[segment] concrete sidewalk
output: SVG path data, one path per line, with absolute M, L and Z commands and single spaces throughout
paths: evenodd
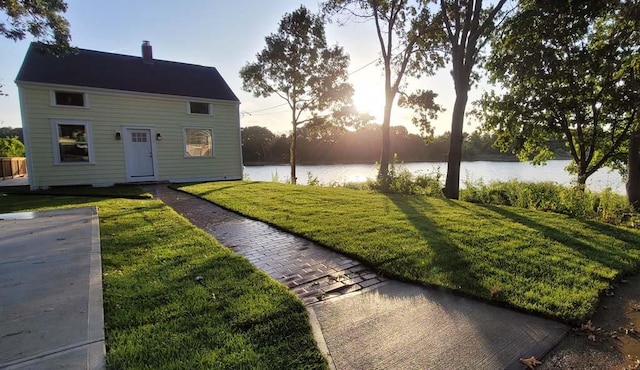
M 333 367 L 340 370 L 373 369 L 524 369 L 518 358 L 534 356 L 541 358 L 561 340 L 570 328 L 559 323 L 497 307 L 442 291 L 386 279 L 372 271 L 363 264 L 312 242 L 277 229 L 262 222 L 248 219 L 199 198 L 169 189 L 164 185 L 155 185 L 146 189 L 235 252 L 244 256 L 256 266 L 289 287 L 307 306 L 317 342 Z
M 84 208 L 42 212 L 0 214 L 0 369 L 101 369 L 105 367 L 105 356 L 99 223 L 96 208 Z
M 533 316 L 527 315 L 458 296 L 446 292 L 391 280 L 386 284 L 355 294 L 345 296 L 308 306 L 312 319 L 321 330 L 321 335 L 315 336 L 325 342 L 326 350 L 336 369 L 344 370 L 367 369 L 475 369 L 521 369 L 525 367 L 518 359 L 534 356 L 540 359 L 563 338 L 568 329 L 565 325 Z

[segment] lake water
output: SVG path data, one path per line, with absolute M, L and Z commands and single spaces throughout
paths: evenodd
M 542 182 L 549 181 L 564 185 L 570 185 L 574 179 L 565 169 L 571 161 L 567 160 L 548 161 L 545 166 L 534 166 L 526 162 L 491 162 L 485 161 L 461 162 L 461 188 L 466 180 L 475 181 L 481 180 L 486 183 L 497 181 L 508 181 L 513 179 L 529 182 Z M 377 176 L 377 169 L 375 165 L 359 164 L 337 164 L 333 165 L 297 165 L 298 184 L 307 184 L 309 173 L 323 184 L 351 182 L 365 182 L 368 178 L 373 179 Z M 608 188 L 617 193 L 625 195 L 625 186 L 623 180 L 617 171 L 611 171 L 607 168 L 598 171 L 587 180 L 587 187 L 593 191 L 598 191 Z M 271 165 L 267 166 L 245 166 L 244 172 L 250 181 L 272 181 L 276 176 L 280 182 L 287 182 L 290 177 L 290 170 L 288 165 Z M 421 162 L 401 164 L 414 174 L 428 174 L 440 172 L 444 183 L 447 168 L 447 164 L 443 162 Z

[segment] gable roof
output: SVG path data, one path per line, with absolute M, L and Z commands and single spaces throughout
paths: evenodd
M 43 51 L 38 42 L 31 43 L 15 82 L 35 82 L 140 92 L 240 102 L 219 73 L 216 68 L 190 64 L 152 59 L 153 63 L 143 62 L 143 58 L 139 57 L 81 49 L 76 49 L 77 53 L 69 54 L 59 57 Z

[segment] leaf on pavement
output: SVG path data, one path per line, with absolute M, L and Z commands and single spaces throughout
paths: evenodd
M 519 360 L 529 368 L 527 369 L 534 370 L 535 368 L 535 366 L 543 364 L 542 363 L 542 362 L 538 360 L 537 360 L 535 356 L 531 356 L 530 358 L 520 358 Z

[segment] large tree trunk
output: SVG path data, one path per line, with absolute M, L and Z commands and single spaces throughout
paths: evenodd
M 588 178 L 588 176 L 583 172 L 579 172 L 577 178 L 577 182 L 576 186 L 577 190 L 584 192 L 586 188 L 586 182 Z
M 382 129 L 382 142 L 380 164 L 378 179 L 380 186 L 382 192 L 387 192 L 389 188 L 389 165 L 391 156 L 390 149 L 390 123 L 393 100 L 393 96 L 390 91 L 386 91 L 385 105 Z
M 294 119 L 292 126 L 292 135 L 290 149 L 290 168 L 291 172 L 290 174 L 291 178 L 290 180 L 291 184 L 296 184 L 297 181 L 296 176 L 296 156 L 297 134 L 297 124 Z M 294 118 L 295 116 L 295 109 L 294 111 Z
M 640 127 L 630 134 L 629 148 L 627 168 L 627 177 L 626 188 L 629 204 L 636 212 L 640 212 Z
M 452 115 L 452 119 L 450 145 L 448 160 L 448 167 L 444 191 L 444 195 L 450 199 L 459 199 L 460 168 L 462 156 L 464 115 L 468 98 L 468 91 L 467 84 L 459 83 L 456 89 L 456 98 Z

